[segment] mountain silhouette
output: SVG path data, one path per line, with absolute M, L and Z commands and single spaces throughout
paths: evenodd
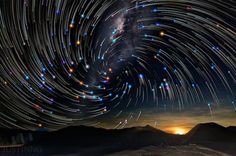
M 232 126 L 228 127 L 227 128 L 222 126 L 215 123 L 202 123 L 204 124 L 199 124 L 197 125 L 190 131 L 185 135 L 184 144 L 196 144 L 213 149 L 224 152 L 228 154 L 235 155 L 236 153 L 236 134 L 235 127 Z
M 234 126 L 231 126 L 227 127 L 227 129 L 236 133 L 236 127 Z
M 178 143 L 179 136 L 171 135 L 173 134 L 168 134 L 160 130 L 154 128 L 150 126 L 141 127 L 137 127 L 122 129 L 116 130 L 118 129 L 111 130 L 99 128 L 90 127 L 82 126 L 75 127 L 70 127 L 53 132 L 47 134 L 41 138 L 29 144 L 31 146 L 35 146 L 50 147 L 70 147 L 70 151 L 77 151 L 78 150 L 85 155 L 92 155 L 96 150 L 96 153 L 102 154 L 124 150 L 129 149 L 135 149 L 151 145 L 168 145 L 172 144 L 173 145 Z M 83 150 L 87 148 L 94 149 L 92 150 Z M 64 152 L 66 153 L 63 148 L 60 148 L 63 149 L 60 153 Z M 56 152 L 61 149 L 59 148 Z
M 192 143 L 195 142 L 195 143 L 200 142 L 210 141 L 217 142 L 236 142 L 236 138 L 235 127 L 229 127 L 227 128 L 222 126 L 215 123 L 202 123 L 204 124 L 199 124 L 197 125 L 190 131 L 185 135 L 187 140 L 185 140 Z
M 236 127 L 231 126 L 227 128 L 214 123 L 205 123 L 197 125 L 185 135 L 175 135 L 164 132 L 150 126 L 140 127 L 136 127 L 121 129 L 107 129 L 83 126 L 74 126 L 50 132 L 44 131 L 28 131 L 20 130 L 0 129 L 0 145 L 23 144 L 25 145 L 22 147 L 39 147 L 42 149 L 42 153 L 36 155 L 44 156 L 58 154 L 78 153 L 81 155 L 100 155 L 112 153 L 127 150 L 133 150 L 151 146 L 165 149 L 167 147 L 178 146 L 195 144 L 227 153 L 232 155 L 236 154 Z

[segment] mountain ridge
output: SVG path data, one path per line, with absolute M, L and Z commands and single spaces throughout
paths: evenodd
M 139 149 L 140 148 L 150 146 L 156 146 L 160 147 L 175 146 L 192 144 L 196 144 L 203 145 L 212 149 L 216 149 L 224 152 L 232 154 L 236 154 L 236 149 L 234 149 L 236 142 L 236 131 L 234 126 L 225 127 L 214 123 L 200 123 L 191 129 L 187 134 L 183 135 L 176 135 L 167 133 L 161 130 L 155 128 L 149 125 L 142 127 L 140 126 L 121 129 L 108 129 L 85 126 L 72 126 L 50 132 L 31 131 L 17 130 L 8 130 L 10 131 L 0 129 L 0 142 L 4 136 L 9 136 L 8 140 L 15 138 L 22 141 L 23 140 L 24 147 L 42 147 L 46 153 L 54 154 L 59 153 L 67 152 L 69 151 L 64 151 L 65 147 L 70 151 L 77 152 L 87 155 L 94 153 L 105 154 L 125 150 Z M 8 133 L 3 135 L 1 132 Z M 20 135 L 16 133 L 20 131 Z M 15 137 L 14 134 L 18 135 Z M 26 138 L 24 141 L 24 137 Z

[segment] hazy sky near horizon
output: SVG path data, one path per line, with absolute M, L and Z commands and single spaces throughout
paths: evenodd
M 109 121 L 105 121 L 104 123 L 100 123 L 98 127 L 111 128 L 115 128 L 113 127 L 122 128 L 127 127 L 142 126 L 149 125 L 162 130 L 173 133 L 173 128 L 178 128 L 176 127 L 182 128 L 186 130 L 189 130 L 196 125 L 200 123 L 214 122 L 224 126 L 226 127 L 229 126 L 236 125 L 236 111 L 230 107 L 223 106 L 219 106 L 212 109 L 212 116 L 208 107 L 196 107 L 181 111 L 167 112 L 159 111 L 155 109 L 150 108 L 143 110 L 138 120 L 137 119 L 137 115 L 139 115 L 139 111 L 129 114 L 131 113 L 125 113 L 121 117 L 116 119 L 109 123 Z M 122 124 L 119 123 L 122 122 Z

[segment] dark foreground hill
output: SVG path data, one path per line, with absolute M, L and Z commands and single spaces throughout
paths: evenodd
M 205 124 L 200 124 L 196 125 L 193 129 L 184 136 L 185 138 L 184 140 L 185 144 L 196 144 L 200 145 L 213 149 L 219 150 L 232 155 L 236 155 L 236 127 L 232 126 L 228 127 L 224 127 L 220 125 L 213 123 L 203 123 Z
M 82 155 L 98 155 L 109 154 L 126 150 L 136 150 L 145 147 L 152 146 L 165 149 L 173 149 L 165 147 L 179 146 L 182 145 L 187 146 L 190 144 L 197 144 L 227 153 L 232 155 L 236 154 L 236 136 L 235 127 L 230 127 L 226 128 L 213 123 L 208 123 L 206 124 L 200 124 L 194 127 L 190 132 L 183 136 L 169 134 L 150 126 L 129 128 L 117 130 L 109 130 L 100 128 L 88 127 L 84 126 L 70 127 L 52 132 L 37 132 L 17 130 L 0 130 L 0 140 L 8 143 L 16 143 L 20 141 L 24 143 L 23 147 L 14 149 L 10 149 L 14 152 L 9 152 L 9 149 L 2 149 L 0 155 L 6 154 L 20 155 L 21 152 L 24 156 L 28 155 L 41 156 L 60 154 L 65 154 L 76 153 Z
M 61 147 L 63 148 L 57 148 L 57 152 L 62 153 L 66 153 L 63 147 L 67 147 L 71 151 L 75 152 L 79 152 L 85 155 L 93 155 L 93 153 L 102 154 L 124 150 L 129 149 L 137 149 L 145 146 L 154 145 L 156 146 L 161 145 L 175 145 L 181 142 L 180 141 L 181 137 L 175 135 L 164 133 L 166 132 L 161 131 L 149 126 L 143 127 L 139 127 L 129 128 L 118 130 L 110 130 L 91 127 L 80 126 L 78 127 L 70 127 L 57 131 L 50 133 L 39 139 L 31 143 L 30 145 L 37 146 L 45 147 L 44 149 L 56 147 Z
M 236 142 L 236 134 L 235 127 L 231 127 L 233 126 L 227 128 L 222 126 L 215 123 L 207 123 L 203 124 L 199 124 L 196 126 L 184 136 L 186 136 L 186 141 L 193 143 L 206 142 L 204 141 L 213 142 Z

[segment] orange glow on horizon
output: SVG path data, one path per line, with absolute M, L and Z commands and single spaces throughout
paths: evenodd
M 179 135 L 184 135 L 189 132 L 190 129 L 181 127 L 169 127 L 171 128 L 167 128 L 163 130 L 169 133 Z
M 175 134 L 179 135 L 183 135 L 186 134 L 186 130 L 181 128 L 175 128 Z

